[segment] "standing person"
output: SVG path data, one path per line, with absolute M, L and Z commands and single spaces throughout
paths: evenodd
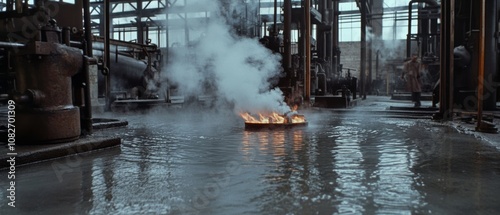
M 421 95 L 421 91 L 420 72 L 421 68 L 420 67 L 421 65 L 419 60 L 418 59 L 418 55 L 414 54 L 413 54 L 410 60 L 404 63 L 404 66 L 402 78 L 406 80 L 407 86 L 407 90 L 411 92 L 412 94 L 412 101 L 415 102 L 415 107 L 420 107 L 421 105 L 420 99 Z

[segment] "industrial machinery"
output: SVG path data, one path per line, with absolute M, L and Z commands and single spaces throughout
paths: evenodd
M 346 106 L 346 98 L 342 97 L 342 92 L 350 92 L 352 96 L 356 99 L 358 89 L 357 82 L 357 78 L 353 76 L 348 72 L 343 72 L 340 62 L 340 50 L 338 44 L 338 13 L 334 13 L 338 8 L 339 1 L 320 1 L 315 3 L 313 8 L 309 1 L 304 1 L 302 5 L 292 5 L 293 2 L 289 0 L 284 0 L 281 10 L 284 12 L 281 18 L 282 25 L 277 23 L 277 5 L 275 0 L 275 5 L 274 22 L 269 28 L 269 35 L 265 35 L 260 41 L 268 48 L 274 52 L 279 52 L 282 56 L 282 67 L 284 71 L 284 75 L 279 79 L 278 87 L 284 92 L 287 102 L 292 105 L 298 105 L 311 102 L 311 95 L 315 95 L 315 105 L 326 106 L 320 103 L 323 98 L 336 100 L 338 98 L 343 104 L 339 106 Z M 312 34 L 311 28 L 315 25 L 316 33 L 315 40 L 304 35 Z M 292 37 L 299 38 L 297 42 L 292 42 Z
M 81 33 L 81 14 L 79 17 L 80 23 L 70 21 L 59 23 L 55 20 L 63 14 L 57 12 L 64 9 L 74 12 L 81 11 L 82 5 L 67 4 L 62 2 L 40 1 L 35 1 L 35 5 L 30 5 L 25 1 L 7 1 L 6 11 L 0 13 L 2 25 L 0 29 L 2 65 L 2 76 L 7 80 L 2 87 L 9 94 L 9 98 L 16 103 L 16 143 L 53 143 L 64 142 L 78 139 L 82 133 L 92 133 L 92 118 L 88 83 L 89 65 L 96 63 L 86 55 L 86 51 L 72 45 L 72 36 Z M 80 46 L 86 41 L 79 41 Z M 61 24 L 66 27 L 61 28 Z
M 160 99 L 160 93 L 161 83 L 160 76 L 160 70 L 162 62 L 162 55 L 160 49 L 154 44 L 140 44 L 133 42 L 129 42 L 110 39 L 110 62 L 109 68 L 113 74 L 110 83 L 111 102 L 127 99 Z M 105 52 L 104 43 L 105 41 L 103 37 L 93 36 L 93 54 L 100 62 L 104 62 Z M 102 97 L 106 96 L 105 79 L 104 75 L 99 75 L 99 95 Z
M 159 74 L 156 68 L 161 61 L 161 54 L 156 45 L 150 44 L 145 45 L 119 41 L 93 36 L 91 32 L 89 0 L 62 1 L 37 0 L 33 2 L 18 0 L 7 0 L 6 3 L 0 3 L 0 50 L 0 92 L 4 101 L 10 99 L 16 103 L 16 141 L 20 144 L 25 143 L 36 144 L 65 142 L 78 139 L 83 134 L 92 133 L 92 105 L 99 105 L 99 96 L 104 97 L 110 105 L 111 92 L 127 91 L 136 86 L 135 98 L 157 98 L 159 83 Z
M 499 67 L 500 54 L 499 50 L 500 38 L 499 39 L 500 31 L 500 3 L 498 0 L 486 1 L 483 10 L 479 1 L 467 0 L 456 0 L 454 34 L 454 44 L 453 49 L 454 63 L 453 81 L 453 102 L 455 106 L 467 111 L 473 111 L 477 110 L 478 104 L 478 85 L 480 79 L 484 79 L 483 84 L 484 94 L 482 100 L 484 110 L 496 110 L 497 106 L 499 85 L 498 84 L 500 76 Z M 480 73 L 481 67 L 484 68 L 484 73 L 481 78 Z M 481 24 L 481 15 L 485 17 L 484 22 Z M 484 47 L 481 50 L 481 43 Z

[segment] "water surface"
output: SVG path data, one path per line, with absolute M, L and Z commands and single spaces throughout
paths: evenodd
M 110 129 L 94 134 L 94 136 L 120 136 L 124 143 L 119 147 L 18 167 L 16 178 L 16 209 L 8 207 L 6 198 L 1 199 L 0 214 L 120 214 L 472 214 L 500 214 L 500 155 L 496 149 L 470 136 L 457 133 L 454 129 L 426 120 L 380 118 L 359 113 L 337 114 L 326 112 L 308 112 L 309 126 L 282 130 L 244 131 L 243 121 L 229 113 L 198 112 L 189 114 L 180 111 L 171 110 L 145 114 L 129 114 L 126 118 L 130 123 L 126 128 Z M 0 180 L 1 196 L 7 196 L 7 180 Z M 7 178 L 7 170 L 0 170 L 0 176 Z

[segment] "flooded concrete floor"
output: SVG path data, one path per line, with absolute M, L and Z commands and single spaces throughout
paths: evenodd
M 242 120 L 230 113 L 214 113 L 199 112 L 188 114 L 177 109 L 147 114 L 129 114 L 123 118 L 130 122 L 126 128 L 104 130 L 93 135 L 100 136 L 120 136 L 124 142 L 118 147 L 17 167 L 16 178 L 16 209 L 7 206 L 7 180 L 0 180 L 1 191 L 0 214 L 250 214 L 496 214 L 500 213 L 500 154 L 494 147 L 475 138 L 429 120 L 397 119 L 353 113 L 335 114 L 328 112 L 306 112 L 310 126 L 283 130 L 245 131 Z M 0 170 L 1 177 L 7 177 L 7 170 Z

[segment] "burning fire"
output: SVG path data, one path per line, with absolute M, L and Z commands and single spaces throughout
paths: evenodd
M 298 123 L 302 123 L 306 122 L 305 116 L 304 115 L 300 115 L 295 113 L 282 115 L 275 112 L 274 112 L 270 114 L 263 114 L 259 113 L 258 115 L 258 119 L 248 113 L 240 113 L 240 115 L 245 121 L 245 123 L 268 124 L 285 124 Z

